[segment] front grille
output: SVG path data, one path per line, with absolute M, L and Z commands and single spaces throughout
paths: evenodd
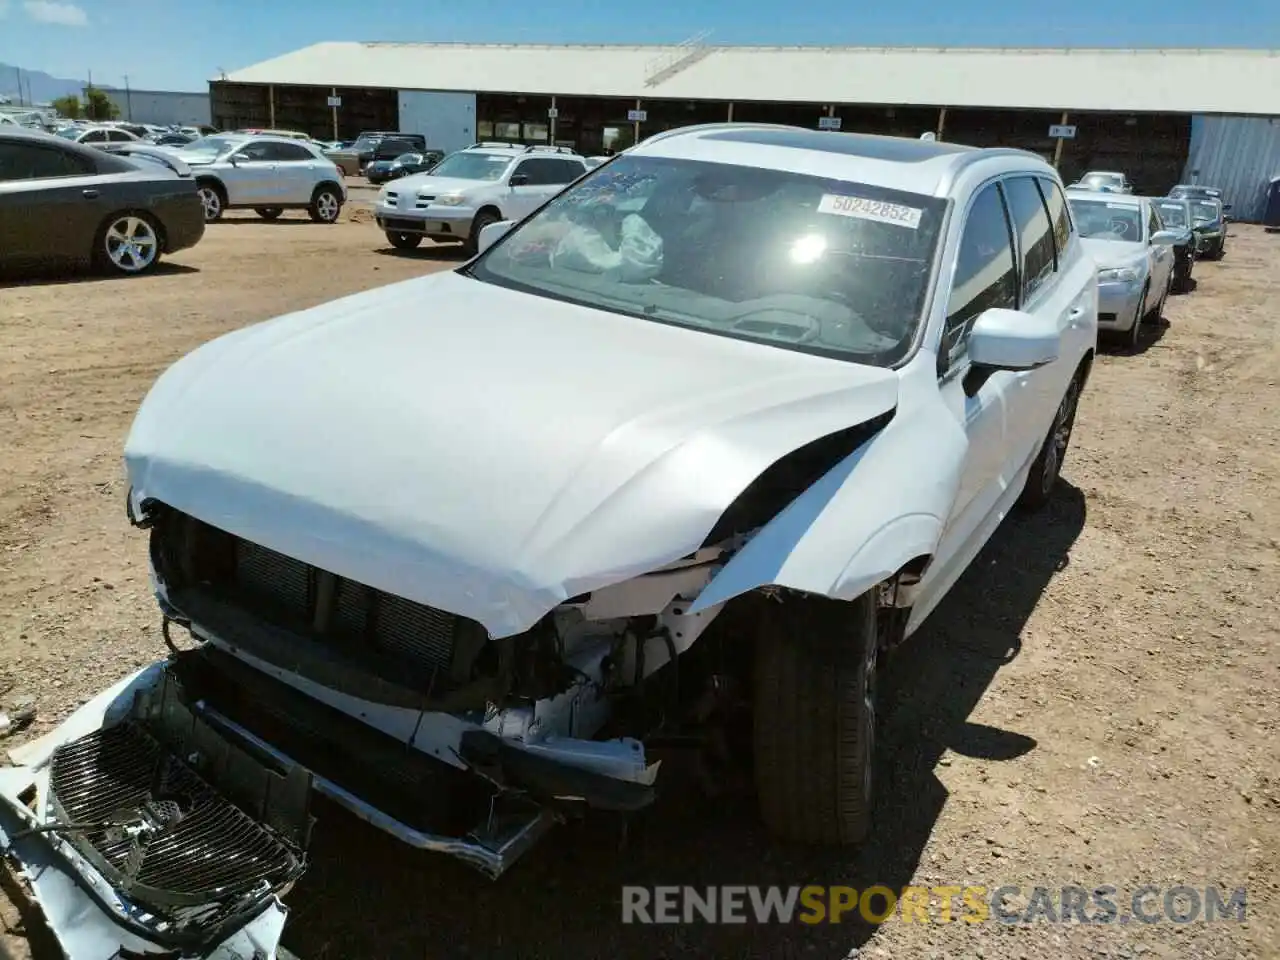
M 386 229 L 411 232 L 422 232 L 423 226 L 422 222 L 416 220 L 401 218 L 388 217 L 383 220 Z
M 1100 312 L 1097 319 L 1101 322 L 1115 322 L 1117 319 L 1117 314 Z
M 96 826 L 68 836 L 122 894 L 158 910 L 228 903 L 257 891 L 278 888 L 301 873 L 302 861 L 278 837 L 220 795 L 193 770 L 158 741 L 134 719 L 58 747 L 52 758 L 51 790 L 59 822 Z

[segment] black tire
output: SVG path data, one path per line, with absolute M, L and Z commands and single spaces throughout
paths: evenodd
M 1143 309 L 1149 288 L 1145 286 L 1135 309 L 1135 314 L 1131 328 L 1127 331 L 1125 336 L 1129 349 L 1135 351 L 1139 348 L 1141 341 L 1141 329 L 1144 319 L 1144 313 Z
M 419 247 L 424 237 L 420 234 L 401 232 L 386 231 L 386 237 L 391 246 L 399 250 L 412 250 Z
M 754 664 L 754 762 L 756 787 L 762 821 L 777 836 L 794 842 L 842 845 L 860 843 L 867 837 L 871 825 L 876 717 L 876 683 L 879 648 L 875 594 L 873 590 L 849 603 L 816 597 L 764 602 Z
M 1216 248 L 1212 257 L 1213 261 L 1221 261 L 1225 256 L 1225 241 L 1221 241 Z
M 467 256 L 475 256 L 478 251 L 478 240 L 481 230 L 490 224 L 500 222 L 500 216 L 491 210 L 481 210 L 473 220 L 471 233 L 464 245 Z
M 283 208 L 273 207 L 267 207 L 263 208 L 255 208 L 255 213 L 261 218 L 265 220 L 272 221 L 278 219 L 284 213 Z
M 340 214 L 342 205 L 341 193 L 334 187 L 326 185 L 320 185 L 314 192 L 308 211 L 311 220 L 320 223 L 337 223 Z
M 1020 506 L 1029 510 L 1037 510 L 1045 506 L 1051 499 L 1068 449 L 1079 399 L 1082 378 L 1077 374 L 1072 380 L 1063 396 L 1049 431 L 1029 472 L 1026 483 L 1018 501 Z
M 227 203 L 227 199 L 225 191 L 220 184 L 215 181 L 200 181 L 197 186 L 203 210 L 205 222 L 210 223 L 220 219 L 225 211 Z
M 1172 273 L 1163 292 L 1156 304 L 1141 320 L 1145 323 L 1157 323 L 1163 315 L 1172 284 Z M 1136 348 L 1139 344 L 1135 341 L 1132 345 Z

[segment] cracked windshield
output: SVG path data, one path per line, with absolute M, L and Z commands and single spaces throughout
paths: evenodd
M 908 353 L 924 302 L 946 201 L 937 198 L 778 171 L 696 161 L 623 156 L 568 190 L 469 269 L 475 278 L 581 304 L 709 332 L 866 363 L 889 365 Z

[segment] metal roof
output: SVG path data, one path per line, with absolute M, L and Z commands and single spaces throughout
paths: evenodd
M 917 105 L 1092 111 L 1161 112 L 1280 115 L 1280 51 L 1231 49 L 1138 49 L 778 47 L 743 47 L 689 44 L 669 46 L 325 42 L 216 78 L 247 83 L 694 100 Z

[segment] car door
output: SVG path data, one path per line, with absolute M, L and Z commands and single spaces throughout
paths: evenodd
M 275 165 L 271 188 L 279 204 L 308 204 L 318 179 L 319 161 L 304 144 L 279 142 L 270 144 L 270 156 L 274 158 Z
M 270 150 L 271 141 L 248 141 L 231 155 L 220 174 L 227 191 L 229 204 L 240 206 L 269 206 L 275 199 L 273 177 L 276 165 Z
M 33 263 L 82 257 L 88 254 L 103 214 L 96 165 L 81 151 L 62 148 L 56 144 L 34 142 L 26 138 L 0 138 L 0 261 L 7 263 Z
M 1152 282 L 1148 291 L 1147 306 L 1153 308 L 1159 301 L 1170 284 L 1174 262 L 1174 251 L 1171 245 L 1155 243 L 1152 238 L 1164 228 L 1154 204 L 1148 204 L 1146 208 L 1146 240 L 1152 265 Z
M 1082 323 L 1088 307 L 1088 295 L 1078 272 L 1072 284 L 1061 282 L 1054 220 L 1042 188 L 1044 182 L 1030 174 L 1006 177 L 1003 186 L 1015 232 L 1019 272 L 1019 310 L 1054 321 L 1060 336 Z M 1061 357 L 1057 362 L 1031 370 L 1012 372 L 1005 378 L 1007 413 L 1007 462 L 1003 473 L 1012 480 L 1036 453 L 1042 443 L 1070 375 L 1070 368 Z M 1063 227 L 1057 198 L 1053 202 L 1059 231 Z M 1068 241 L 1063 254 L 1072 254 Z
M 513 167 L 509 180 L 509 199 L 503 207 L 503 214 L 508 219 L 522 219 L 539 206 L 546 197 L 548 171 L 544 158 L 528 158 L 520 161 Z
M 926 612 L 955 577 L 957 564 L 961 565 L 983 532 L 984 520 L 992 514 L 1005 487 L 1007 411 L 1006 394 L 1013 374 L 1004 370 L 986 374 L 973 370 L 968 353 L 968 335 L 975 321 L 986 309 L 1018 307 L 1018 275 L 1014 240 L 1000 182 L 993 180 L 981 187 L 963 212 L 963 227 L 954 253 L 954 268 L 949 282 L 944 278 L 938 295 L 946 301 L 946 317 L 938 351 L 939 389 L 942 401 L 966 433 L 967 449 L 958 489 L 933 565 L 919 589 L 917 607 Z

